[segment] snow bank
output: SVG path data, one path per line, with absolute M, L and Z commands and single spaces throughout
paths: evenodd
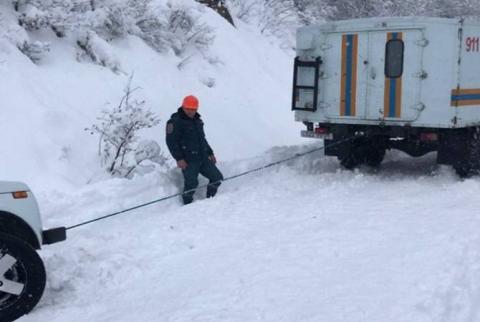
M 200 18 L 216 31 L 216 41 L 205 57 L 192 57 L 183 61 L 171 53 L 163 55 L 157 53 L 136 37 L 108 43 L 95 41 L 99 61 L 105 62 L 106 68 L 81 59 L 75 45 L 76 38 L 59 39 L 49 32 L 33 34 L 30 40 L 50 43 L 50 53 L 37 66 L 21 54 L 15 46 L 5 39 L 0 40 L 0 66 L 2 73 L 0 84 L 3 92 L 1 106 L 2 129 L 12 137 L 4 142 L 0 153 L 1 179 L 26 181 L 36 191 L 45 190 L 45 182 L 56 189 L 75 189 L 94 179 L 100 170 L 97 153 L 98 139 L 83 130 L 94 122 L 101 109 L 117 104 L 130 74 L 134 73 L 134 85 L 142 88 L 137 92 L 165 123 L 171 114 L 175 112 L 184 96 L 190 94 L 198 95 L 201 103 L 200 112 L 203 116 L 209 140 L 220 160 L 251 157 L 272 146 L 299 142 L 298 128 L 289 109 L 291 90 L 291 55 L 265 40 L 258 32 L 239 22 L 238 29 L 233 28 L 212 10 L 205 8 Z M 156 139 L 165 150 L 163 125 L 143 133 L 144 139 Z

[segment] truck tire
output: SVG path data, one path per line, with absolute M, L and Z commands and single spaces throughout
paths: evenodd
M 365 164 L 371 167 L 376 168 L 380 166 L 384 158 L 386 152 L 385 149 L 379 149 L 371 148 L 373 149 L 369 149 L 369 150 L 365 157 Z
M 454 164 L 454 168 L 458 176 L 462 178 L 467 178 L 480 173 L 480 127 L 475 127 L 472 132 L 468 132 L 466 140 L 466 150 L 463 157 L 456 163 Z
M 364 141 L 361 138 L 346 142 L 343 144 L 344 148 L 342 149 L 342 153 L 338 156 L 341 166 L 346 169 L 351 170 L 361 165 L 365 162 L 365 154 L 363 150 L 364 145 Z
M 45 288 L 46 280 L 45 268 L 41 259 L 35 250 L 27 243 L 17 238 L 0 232 L 0 321 L 5 322 L 11 322 L 30 312 L 36 305 L 39 301 Z
M 347 169 L 353 169 L 363 164 L 367 165 L 374 168 L 379 167 L 384 158 L 386 150 L 378 145 L 376 141 L 371 139 L 358 139 L 348 143 L 349 145 L 347 150 L 348 152 L 341 156 L 339 159 L 342 166 Z
M 359 154 L 354 152 L 355 151 L 352 151 L 346 155 L 341 157 L 340 160 L 340 165 L 346 169 L 351 170 L 363 164 L 364 160 Z

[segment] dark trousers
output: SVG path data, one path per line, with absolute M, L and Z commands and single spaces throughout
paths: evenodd
M 223 180 L 223 175 L 212 161 L 207 159 L 203 161 L 189 161 L 186 169 L 182 171 L 184 178 L 184 192 L 182 196 L 184 204 L 190 204 L 193 200 L 193 196 L 195 191 L 189 191 L 198 187 L 198 175 L 201 174 L 209 180 L 209 184 L 207 188 L 207 193 L 206 197 L 209 198 L 215 196 L 217 190 L 221 183 L 220 181 Z

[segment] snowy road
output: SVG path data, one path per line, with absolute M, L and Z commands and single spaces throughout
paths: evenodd
M 226 183 L 216 199 L 199 201 L 182 208 L 176 200 L 70 232 L 68 242 L 46 248 L 42 253 L 49 275 L 48 287 L 40 305 L 20 322 L 68 322 L 91 321 L 99 322 L 208 321 L 480 321 L 480 197 L 480 179 L 458 180 L 450 169 L 434 166 L 434 154 L 415 160 L 398 153 L 389 153 L 381 171 L 377 174 L 365 168 L 355 172 L 340 170 L 336 160 L 312 155 L 286 165 Z M 171 175 L 165 178 L 147 177 L 128 182 L 117 180 L 94 184 L 76 193 L 48 191 L 40 195 L 40 202 L 48 214 L 47 225 L 70 224 L 144 201 L 175 192 L 179 177 Z M 296 153 L 302 147 L 276 148 L 261 158 L 220 165 L 229 175 Z M 159 183 L 170 182 L 171 188 L 161 190 Z

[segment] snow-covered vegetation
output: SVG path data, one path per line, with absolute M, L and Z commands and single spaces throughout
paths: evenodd
M 96 59 L 98 55 L 96 46 L 99 42 L 98 38 L 109 41 L 125 37 L 129 35 L 134 35 L 142 39 L 153 48 L 161 53 L 171 50 L 178 56 L 189 54 L 198 51 L 203 53 L 214 40 L 213 30 L 207 25 L 199 22 L 197 10 L 183 4 L 173 1 L 161 5 L 151 0 L 132 0 L 120 1 L 112 0 L 98 1 L 72 0 L 66 1 L 52 0 L 48 1 L 32 0 L 16 0 L 14 5 L 18 18 L 18 22 L 26 31 L 51 30 L 59 37 L 73 36 L 78 38 L 78 46 L 91 56 L 93 61 L 100 62 L 103 66 L 105 61 Z
M 86 130 L 99 135 L 99 154 L 102 164 L 111 175 L 125 177 L 129 177 L 135 174 L 135 170 L 140 162 L 150 159 L 158 160 L 160 156 L 160 151 L 158 143 L 154 140 L 147 144 L 145 142 L 137 147 L 134 147 L 138 140 L 138 132 L 144 129 L 151 128 L 159 124 L 160 120 L 152 111 L 145 109 L 145 101 L 136 99 L 134 92 L 139 89 L 132 87 L 133 74 L 129 79 L 128 83 L 124 91 L 124 95 L 121 99 L 117 106 L 110 110 L 103 110 L 98 118 L 98 123 L 96 123 Z
M 41 171 L 51 180 L 59 179 L 58 184 L 76 187 L 101 179 L 105 170 L 113 174 L 128 174 L 129 179 L 145 171 L 129 171 L 135 162 L 135 147 L 131 147 L 130 163 L 121 171 L 112 170 L 112 164 L 119 165 L 105 152 L 111 148 L 108 144 L 101 145 L 104 153 L 98 154 L 98 137 L 90 136 L 81 129 L 90 128 L 99 133 L 105 130 L 100 123 L 96 128 L 97 117 L 108 118 L 108 112 L 121 101 L 129 75 L 135 74 L 134 85 L 141 102 L 140 112 L 151 111 L 164 123 L 176 109 L 185 95 L 194 94 L 200 97 L 202 114 L 207 122 L 207 133 L 212 135 L 221 159 L 250 156 L 276 143 L 297 141 L 295 130 L 287 134 L 269 120 L 268 114 L 275 109 L 277 116 L 292 130 L 298 128 L 291 121 L 288 107 L 290 63 L 292 52 L 279 50 L 280 40 L 265 38 L 258 29 L 239 21 L 237 28 L 224 25 L 224 20 L 212 10 L 194 1 L 85 1 L 81 0 L 59 1 L 20 0 L 3 2 L 0 6 L 0 62 L 5 76 L 1 79 L 2 87 L 9 95 L 3 98 L 2 105 L 10 108 L 4 111 L 4 119 L 9 118 L 12 130 L 21 123 L 30 138 L 20 143 L 8 143 L 4 148 L 5 179 L 24 180 L 34 186 L 44 180 L 36 174 Z M 158 146 L 149 145 L 149 151 L 161 150 L 155 160 L 160 160 L 165 151 L 163 123 L 155 122 L 138 130 L 135 146 L 141 142 L 159 142 Z M 239 121 L 254 110 L 259 116 L 254 122 L 259 133 L 252 133 L 247 137 L 240 135 L 244 127 Z M 258 84 L 275 83 L 288 90 L 279 90 L 277 85 L 264 89 L 264 94 L 258 99 L 260 88 Z M 238 133 L 228 142 L 221 139 L 224 132 Z M 257 52 L 270 52 L 268 64 Z M 158 170 L 164 171 L 168 168 L 164 161 L 151 164 L 161 164 Z M 257 66 L 247 73 L 244 66 Z M 210 128 L 209 120 L 216 124 Z M 249 142 L 243 146 L 237 143 Z M 257 84 L 250 82 L 253 77 Z
M 476 208 L 480 184 L 477 178 L 459 181 L 448 168 L 435 168 L 431 155 L 415 161 L 397 153 L 388 153 L 382 174 L 371 173 L 364 169 L 354 172 L 342 171 L 336 163 L 317 154 L 253 176 L 225 183 L 214 200 L 202 200 L 180 209 L 178 199 L 71 232 L 68 241 L 48 248 L 42 252 L 49 278 L 46 294 L 35 311 L 20 322 L 132 321 L 477 321 L 480 283 Z M 207 136 L 226 177 L 300 152 L 317 143 L 299 138 L 300 124 L 294 122 L 290 109 L 294 34 L 297 27 L 334 19 L 377 16 L 418 15 L 449 17 L 479 17 L 479 2 L 464 0 L 224 0 L 235 22 L 234 27 L 209 8 L 193 0 L 8 0 L 0 1 L 0 108 L 3 138 L 0 153 L 0 179 L 24 181 L 36 192 L 46 227 L 72 224 L 181 191 L 181 175 L 166 151 L 164 125 L 186 94 L 198 95 Z M 196 195 L 203 199 L 204 190 Z

